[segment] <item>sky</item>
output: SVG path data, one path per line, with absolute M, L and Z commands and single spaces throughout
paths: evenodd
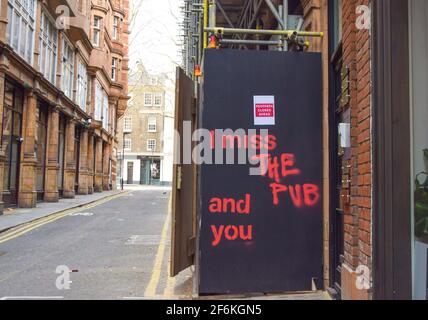
M 161 73 L 166 72 L 174 75 L 176 64 L 180 62 L 178 43 L 179 39 L 178 35 L 179 31 L 178 23 L 180 22 L 180 11 L 179 7 L 183 0 L 131 0 L 132 11 L 136 13 L 135 18 L 131 23 L 130 50 L 130 67 L 132 71 L 138 61 L 142 61 L 148 71 L 152 73 Z

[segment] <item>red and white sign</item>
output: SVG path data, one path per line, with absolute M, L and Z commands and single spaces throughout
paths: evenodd
M 275 125 L 275 100 L 274 96 L 254 96 L 254 125 Z

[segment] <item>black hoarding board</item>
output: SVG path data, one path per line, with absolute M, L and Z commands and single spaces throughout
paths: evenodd
M 322 277 L 322 169 L 322 90 L 321 55 L 316 53 L 219 50 L 208 50 L 205 55 L 204 70 L 203 97 L 200 113 L 200 128 L 211 130 L 222 129 L 269 130 L 269 135 L 263 138 L 257 135 L 239 136 L 219 135 L 224 146 L 267 147 L 269 152 L 269 158 L 263 156 L 262 163 L 270 169 L 263 175 L 253 176 L 248 173 L 252 164 L 216 165 L 202 164 L 199 169 L 199 210 L 200 225 L 198 255 L 199 294 L 256 293 L 269 293 L 312 290 L 313 278 L 320 285 Z

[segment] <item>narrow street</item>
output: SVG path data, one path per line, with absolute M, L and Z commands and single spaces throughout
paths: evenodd
M 164 0 L 66 0 L 0 0 L 0 308 L 14 300 L 87 301 L 135 301 L 139 311 L 160 313 L 155 319 L 225 318 L 267 318 L 273 300 L 333 300 L 337 301 L 428 300 L 428 0 Z M 322 314 L 320 309 L 297 306 L 301 310 Z M 280 306 L 275 315 L 292 312 L 286 307 Z
M 168 213 L 170 190 L 166 188 L 136 188 L 114 197 L 108 201 L 102 201 L 91 208 L 74 209 L 62 217 L 53 218 L 44 223 L 39 221 L 21 227 L 22 231 L 11 230 L 0 235 L 0 299 L 131 299 L 152 299 L 191 298 L 191 282 L 190 271 L 174 279 L 168 277 L 168 269 L 170 249 L 170 219 Z M 67 266 L 70 270 L 70 289 L 57 289 L 57 278 L 63 274 L 56 272 L 58 266 Z

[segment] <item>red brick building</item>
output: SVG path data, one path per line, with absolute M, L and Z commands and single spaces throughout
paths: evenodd
M 2 0 L 0 14 L 0 123 L 2 130 L 0 154 L 0 199 L 2 206 L 34 207 L 38 201 L 57 202 L 61 197 L 71 198 L 78 194 L 86 194 L 116 188 L 116 143 L 117 119 L 124 111 L 127 105 L 128 53 L 128 29 L 129 1 L 124 0 L 68 1 L 63 2 L 31 0 L 27 1 L 17 1 Z
M 305 13 L 315 10 L 321 10 L 320 16 L 324 17 L 320 24 L 309 24 L 321 26 L 326 35 L 322 49 L 324 57 L 324 79 L 325 93 L 328 97 L 328 102 L 324 106 L 329 129 L 325 144 L 328 148 L 329 165 L 328 169 L 330 180 L 328 188 L 329 206 L 329 249 L 330 272 L 326 273 L 332 288 L 340 291 L 343 298 L 368 298 L 369 294 L 363 290 L 355 289 L 356 271 L 359 266 L 366 266 L 371 269 L 372 245 L 371 239 L 372 175 L 371 138 L 371 83 L 370 60 L 370 38 L 368 29 L 358 30 L 356 24 L 356 1 L 314 1 L 306 3 Z M 350 144 L 348 148 L 341 146 L 337 128 L 341 124 L 348 124 L 350 128 Z M 368 1 L 363 1 L 360 5 L 367 5 Z M 338 234 L 343 232 L 343 236 Z

